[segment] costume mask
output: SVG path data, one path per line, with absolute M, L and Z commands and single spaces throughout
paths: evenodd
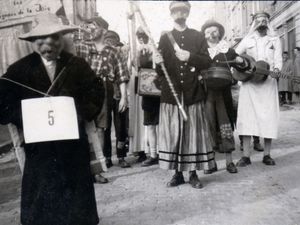
M 213 26 L 206 28 L 204 34 L 205 32 L 205 37 L 208 42 L 213 43 L 218 43 L 220 40 L 220 33 L 218 27 L 214 26 Z
M 54 35 L 43 37 L 38 38 L 34 41 L 34 45 L 35 51 L 39 53 L 42 57 L 46 59 L 47 61 L 56 60 L 63 48 L 63 39 L 62 34 L 54 34 Z

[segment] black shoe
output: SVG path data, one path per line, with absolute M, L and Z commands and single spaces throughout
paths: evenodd
M 113 166 L 112 160 L 111 159 L 107 159 L 105 160 L 107 168 L 109 168 Z
M 192 174 L 191 173 L 189 180 L 189 182 L 193 188 L 199 189 L 203 188 L 203 186 L 198 177 L 196 173 Z
M 264 150 L 260 143 L 258 142 L 259 143 L 254 143 L 253 149 L 256 151 L 261 152 L 265 151 Z
M 158 164 L 158 157 L 154 158 L 150 157 L 148 159 L 141 163 L 143 164 L 140 166 L 145 167 L 150 166 Z
M 249 157 L 243 157 L 237 162 L 236 166 L 241 167 L 245 167 L 251 164 L 251 161 Z
M 271 155 L 267 155 L 263 157 L 263 161 L 262 162 L 266 165 L 272 165 L 270 166 L 276 165 L 274 160 L 269 156 Z
M 104 177 L 100 174 L 95 174 L 94 177 L 94 183 L 105 184 L 103 183 L 108 183 L 108 179 Z
M 211 174 L 218 171 L 217 165 L 215 161 L 215 166 L 213 168 L 206 170 L 204 170 L 204 174 Z
M 131 167 L 131 165 L 123 159 L 119 159 L 118 167 L 119 166 L 122 168 L 127 168 Z
M 218 171 L 218 170 L 217 166 L 213 168 L 208 170 L 204 170 L 204 174 L 211 174 Z
M 185 183 L 184 178 L 182 174 L 183 173 L 176 173 L 172 178 L 170 182 L 167 183 L 167 186 L 170 187 L 175 187 L 177 186 Z
M 144 153 L 139 153 L 139 156 L 137 160 L 137 163 L 140 163 L 148 159 L 147 158 L 147 157 L 145 153 L 143 152 Z
M 237 173 L 238 171 L 236 167 L 232 161 L 231 163 L 230 163 L 226 166 L 226 170 L 230 173 Z

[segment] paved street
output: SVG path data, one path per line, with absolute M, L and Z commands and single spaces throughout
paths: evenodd
M 166 184 L 172 176 L 171 172 L 161 170 L 156 166 L 142 168 L 137 164 L 128 169 L 121 169 L 115 166 L 104 175 L 110 179 L 110 183 L 103 185 L 95 185 L 98 209 L 101 220 L 100 225 L 239 225 L 295 225 L 300 224 L 300 181 L 299 177 L 300 171 L 300 105 L 282 109 L 281 116 L 280 138 L 274 142 L 272 154 L 277 163 L 276 167 L 268 167 L 261 163 L 262 153 L 253 152 L 251 166 L 240 169 L 238 174 L 229 174 L 225 169 L 225 162 L 222 155 L 217 155 L 219 171 L 211 175 L 198 174 L 206 187 L 200 190 L 192 189 L 189 184 L 174 188 L 166 188 Z M 19 220 L 20 188 L 20 174 L 12 154 L 8 154 L 0 160 L 0 225 L 17 225 Z M 241 156 L 238 149 L 235 153 L 235 161 Z M 129 161 L 135 161 L 132 156 Z

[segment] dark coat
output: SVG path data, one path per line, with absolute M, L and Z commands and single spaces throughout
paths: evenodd
M 101 110 L 103 99 L 103 86 L 102 81 L 97 81 L 94 73 L 83 59 L 74 56 L 70 62 L 72 55 L 63 51 L 57 61 L 56 76 L 66 64 L 65 75 L 65 79 L 60 80 L 50 94 L 54 96 L 71 96 L 74 98 L 79 120 L 79 126 L 80 138 L 76 140 L 54 141 L 26 144 L 23 145 L 25 150 L 26 159 L 22 183 L 21 204 L 21 223 L 24 225 L 97 225 L 99 220 L 97 213 L 93 181 L 90 168 L 89 146 L 83 123 L 84 120 L 92 120 Z M 41 91 L 46 92 L 51 83 L 40 57 L 37 53 L 33 53 L 18 61 L 9 67 L 7 73 L 3 76 Z M 20 103 L 22 99 L 42 97 L 40 94 L 8 82 L 1 80 L 0 85 L 0 124 L 13 123 L 22 129 Z
M 162 35 L 159 42 L 159 49 L 161 50 L 165 65 L 175 89 L 180 99 L 181 94 L 183 93 L 185 105 L 191 105 L 205 99 L 205 94 L 203 86 L 198 78 L 200 71 L 209 67 L 211 60 L 208 54 L 206 41 L 202 32 L 187 28 L 182 32 L 173 29 L 172 33 L 176 42 L 179 46 L 181 48 L 190 52 L 190 59 L 186 62 L 182 62 L 176 57 L 174 48 L 169 39 L 167 34 Z M 161 102 L 175 105 L 176 103 L 160 66 L 157 66 L 157 73 L 162 77 L 161 82 L 162 85 Z
M 227 88 L 226 86 L 222 92 L 226 109 L 231 125 L 231 126 L 234 131 L 234 127 L 236 122 L 237 116 L 237 112 L 235 108 L 234 110 L 233 103 L 233 102 L 231 90 L 231 86 L 228 86 Z M 235 51 L 234 49 L 229 48 L 228 52 L 224 54 L 222 53 L 220 53 L 213 58 L 213 63 L 210 65 L 213 67 L 215 66 L 220 67 L 224 67 L 229 69 L 230 71 L 229 65 L 225 64 L 216 63 L 216 61 L 230 61 L 235 59 L 238 55 Z M 233 83 L 235 82 L 234 80 Z

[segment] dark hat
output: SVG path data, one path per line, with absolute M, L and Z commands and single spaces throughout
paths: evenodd
M 172 1 L 169 6 L 169 10 L 172 11 L 175 9 L 182 8 L 187 10 L 190 11 L 191 5 L 188 1 Z
M 204 33 L 207 28 L 214 26 L 219 28 L 220 35 L 220 39 L 222 39 L 225 33 L 225 29 L 224 29 L 223 25 L 222 25 L 214 20 L 207 20 L 204 24 L 201 29 L 202 32 Z
M 259 17 L 263 17 L 262 16 L 269 18 L 267 19 L 270 19 L 270 14 L 266 13 L 268 12 L 262 11 L 258 11 L 260 12 L 257 12 L 254 14 L 252 19 L 254 20 L 255 19 Z
M 115 39 L 119 42 L 120 41 L 120 37 L 119 37 L 118 33 L 114 32 L 116 31 L 108 30 L 105 34 L 104 38 L 106 39 L 111 38 L 111 39 Z
M 108 22 L 100 16 L 95 16 L 97 17 L 94 17 L 87 19 L 84 20 L 85 22 L 90 23 L 94 22 L 100 27 L 107 30 L 109 26 Z
M 39 37 L 42 37 L 60 33 L 64 34 L 72 32 L 79 29 L 78 28 L 78 27 L 72 25 L 68 25 L 64 24 L 64 21 L 55 14 L 49 13 L 44 13 L 38 15 L 34 18 L 32 27 L 33 27 L 31 31 L 20 35 L 19 39 L 30 41 L 32 41 Z

